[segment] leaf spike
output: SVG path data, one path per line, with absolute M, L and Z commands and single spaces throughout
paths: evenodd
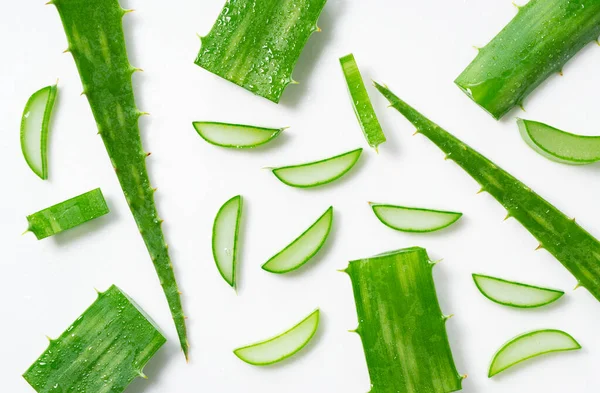
M 122 14 L 123 16 L 133 12 L 136 10 L 134 9 L 122 9 Z
M 517 3 L 513 1 L 512 4 L 513 6 L 517 8 L 517 10 L 519 10 L 523 7 L 517 4 Z
M 459 376 L 463 379 L 463 380 L 468 378 L 468 374 L 463 374 Z
M 523 112 L 527 112 L 526 111 L 522 102 L 518 103 L 517 104 Z
M 418 129 L 416 130 L 415 131 L 412 135 L 413 136 L 414 136 L 420 133 Z
M 443 321 L 445 322 L 447 321 L 454 316 L 454 314 L 450 314 L 448 315 L 444 315 L 443 317 Z
M 148 377 L 144 374 L 143 370 L 141 370 L 138 372 L 138 376 L 144 379 L 148 379 Z
M 538 245 L 535 250 L 536 251 L 544 248 L 544 247 L 541 243 L 539 244 Z
M 145 157 L 147 157 L 151 156 L 152 153 L 151 152 L 147 152 L 146 154 L 145 152 Z
M 80 96 L 86 95 L 87 94 L 85 90 L 83 90 L 80 94 Z
M 505 221 L 512 217 L 513 216 L 509 213 L 507 213 L 503 220 L 504 221 Z
M 67 53 L 71 52 L 71 50 L 68 46 L 62 53 Z
M 582 286 L 581 282 L 578 281 L 576 285 L 573 289 L 573 290 L 577 290 L 578 288 L 582 287 Z
M 432 260 L 428 262 L 433 266 L 434 266 L 443 261 L 444 259 L 445 258 L 441 258 L 437 260 Z
M 22 236 L 31 231 L 29 228 L 25 230 L 21 235 Z
M 563 72 L 562 67 L 558 72 L 559 75 L 562 76 L 563 76 Z
M 358 327 L 354 329 L 348 330 L 349 333 L 355 333 L 359 335 L 360 335 L 360 324 Z
M 483 187 L 481 187 L 479 191 L 478 190 L 476 194 L 480 194 L 484 192 L 485 192 L 485 188 Z
M 50 342 L 48 343 L 52 343 L 53 341 L 53 340 L 50 336 L 46 335 L 45 334 L 46 339 Z
M 45 5 L 54 5 L 55 3 L 55 1 L 51 0 L 47 2 L 46 1 Z
M 472 47 L 477 51 L 479 52 L 482 48 L 474 45 Z
M 338 269 L 335 271 L 342 273 L 349 274 L 347 269 L 349 268 L 345 268 L 343 269 Z
M 138 111 L 137 115 L 138 117 L 145 116 L 150 116 L 150 113 L 148 112 L 142 111 Z

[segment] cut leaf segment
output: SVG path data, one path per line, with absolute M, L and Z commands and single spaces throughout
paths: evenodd
M 57 85 L 47 86 L 37 91 L 28 99 L 22 116 L 20 132 L 21 150 L 28 165 L 37 176 L 44 180 L 48 178 L 47 152 L 49 128 L 51 116 L 57 93 Z
M 234 350 L 234 354 L 240 359 L 245 362 L 253 365 L 262 366 L 273 364 L 281 361 L 293 355 L 306 346 L 316 333 L 319 323 L 320 311 L 317 309 L 296 325 L 283 333 L 267 340 L 243 347 Z
M 551 329 L 538 330 L 520 335 L 512 339 L 503 345 L 494 356 L 491 363 L 488 374 L 490 378 L 499 373 L 515 365 L 532 358 L 548 353 L 575 350 L 581 349 L 581 345 L 570 335 L 564 331 Z
M 215 122 L 198 122 L 193 122 L 193 126 L 201 137 L 207 142 L 218 146 L 230 148 L 253 148 L 267 143 L 277 137 L 285 128 L 267 128 L 248 125 L 235 124 Z
M 313 187 L 329 183 L 345 175 L 356 163 L 359 159 L 363 149 L 359 148 L 333 157 L 313 162 L 276 168 L 272 169 L 273 174 L 283 183 L 292 187 L 305 188 Z
M 462 217 L 462 213 L 428 209 L 407 207 L 384 204 L 370 203 L 374 213 L 383 224 L 398 231 L 423 233 L 436 231 L 448 227 L 457 221 Z
M 221 206 L 214 221 L 212 239 L 212 250 L 214 259 L 217 267 L 221 275 L 230 286 L 236 288 L 236 272 L 238 252 L 238 241 L 242 208 L 242 197 L 239 195 L 230 199 Z
M 543 156 L 554 161 L 567 164 L 589 164 L 600 160 L 600 136 L 586 136 L 569 133 L 540 122 L 522 119 L 518 119 L 517 123 L 519 128 L 520 133 L 525 142 L 534 150 Z
M 329 207 L 326 212 L 315 221 L 310 227 L 291 243 L 278 253 L 263 264 L 262 269 L 272 273 L 286 273 L 298 269 L 310 260 L 321 249 L 328 237 L 331 230 L 333 218 L 333 207 Z
M 473 274 L 472 276 L 477 287 L 484 296 L 493 302 L 507 306 L 519 308 L 534 308 L 543 306 L 554 302 L 564 295 L 563 291 L 510 281 L 494 277 L 478 274 Z

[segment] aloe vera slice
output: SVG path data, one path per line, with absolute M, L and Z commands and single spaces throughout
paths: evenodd
M 212 246 L 213 256 L 217 267 L 221 275 L 229 285 L 235 288 L 236 283 L 237 248 L 242 207 L 242 197 L 237 195 L 226 202 L 222 205 L 218 212 L 213 225 Z
M 27 216 L 29 226 L 27 230 L 33 232 L 38 240 L 54 235 L 109 213 L 109 209 L 99 187 L 90 191 L 67 200 Z
M 47 86 L 33 93 L 27 102 L 22 116 L 20 132 L 21 147 L 23 155 L 28 165 L 37 176 L 44 180 L 48 179 L 47 151 L 49 127 L 52 112 L 57 92 L 57 85 Z
M 407 207 L 386 204 L 370 203 L 374 213 L 379 220 L 385 225 L 398 231 L 423 233 L 436 231 L 450 226 L 462 217 L 462 213 L 428 209 Z
M 581 345 L 570 335 L 564 331 L 551 329 L 545 329 L 525 333 L 514 338 L 507 342 L 497 351 L 492 360 L 488 374 L 490 378 L 507 369 L 526 360 L 549 353 L 576 350 L 581 349 Z
M 567 164 L 586 164 L 595 162 L 600 160 L 600 136 L 586 136 L 569 133 L 540 122 L 522 119 L 518 119 L 517 123 L 519 128 L 520 133 L 525 142 L 534 150 L 543 156 L 554 161 Z
M 298 352 L 307 345 L 316 333 L 319 323 L 320 312 L 318 308 L 296 325 L 284 332 L 272 338 L 250 345 L 238 348 L 234 350 L 234 354 L 243 361 L 252 365 L 263 366 L 276 363 L 290 357 Z
M 473 274 L 472 276 L 477 287 L 484 296 L 493 302 L 507 306 L 519 308 L 534 308 L 543 306 L 554 302 L 564 295 L 563 291 L 547 288 L 535 286 L 523 283 L 510 281 L 494 277 L 478 274 Z
M 360 157 L 363 149 L 359 148 L 336 156 L 313 162 L 295 165 L 280 167 L 272 169 L 273 174 L 283 183 L 292 187 L 305 188 L 313 187 L 329 183 L 340 178 L 348 172 L 356 163 Z
M 349 54 L 339 59 L 351 98 L 353 108 L 368 144 L 376 150 L 380 144 L 386 141 L 386 139 L 371 102 L 358 67 L 353 54 Z
M 322 247 L 327 239 L 331 229 L 333 218 L 333 207 L 329 207 L 324 214 L 319 217 L 310 227 L 282 250 L 268 260 L 261 268 L 272 273 L 286 273 L 298 269 L 310 260 Z
M 235 124 L 216 122 L 198 122 L 193 122 L 193 126 L 201 137 L 207 142 L 218 146 L 230 148 L 253 148 L 267 143 L 277 137 L 285 128 L 266 128 L 247 125 Z
M 121 393 L 137 377 L 145 377 L 142 369 L 166 341 L 156 325 L 126 294 L 113 285 L 105 292 L 99 293 L 96 300 L 59 338 L 51 340 L 47 349 L 22 376 L 38 393 L 65 392 L 108 392 Z

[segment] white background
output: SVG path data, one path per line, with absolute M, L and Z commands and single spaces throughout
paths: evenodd
M 198 68 L 193 61 L 200 45 L 196 33 L 206 34 L 223 6 L 223 0 L 124 1 L 123 7 L 138 10 L 126 17 L 124 26 L 131 63 L 146 70 L 133 78 L 139 108 L 152 114 L 141 121 L 145 149 L 154 153 L 148 163 L 153 185 L 158 186 L 157 201 L 183 297 L 191 344 L 190 363 L 185 363 L 161 288 L 100 140 L 71 56 L 62 52 L 67 44 L 56 9 L 39 0 L 7 2 L 0 12 L 0 166 L 2 173 L 0 213 L 1 267 L 0 379 L 2 392 L 33 392 L 20 376 L 47 346 L 45 335 L 56 337 L 95 299 L 95 290 L 117 284 L 140 304 L 162 328 L 169 341 L 144 370 L 150 379 L 135 381 L 127 392 L 368 392 L 369 380 L 359 337 L 346 332 L 357 324 L 349 278 L 335 271 L 350 260 L 416 244 L 426 247 L 432 259 L 445 258 L 433 271 L 443 312 L 456 314 L 447 327 L 458 371 L 470 375 L 464 382 L 464 392 L 596 392 L 600 347 L 600 305 L 583 289 L 572 292 L 576 280 L 546 251 L 533 251 L 538 243 L 514 220 L 503 221 L 504 209 L 487 194 L 476 195 L 477 184 L 422 136 L 410 137 L 414 129 L 372 89 L 368 87 L 388 140 L 378 155 L 367 147 L 352 110 L 337 58 L 353 51 L 365 79 L 388 84 L 394 92 L 539 192 L 596 236 L 600 236 L 599 166 L 571 167 L 547 161 L 525 145 L 517 132 L 515 116 L 538 120 L 581 134 L 598 134 L 598 97 L 600 49 L 591 43 L 564 68 L 564 76 L 552 76 L 525 101 L 526 113 L 515 109 L 498 123 L 473 103 L 451 82 L 476 55 L 472 46 L 484 46 L 517 12 L 509 0 L 328 1 L 318 24 L 324 31 L 311 37 L 293 74 L 300 84 L 289 86 L 278 106 Z M 28 95 L 61 79 L 50 138 L 48 182 L 39 180 L 26 165 L 19 148 L 19 122 Z M 57 236 L 38 242 L 31 233 L 21 237 L 27 214 L 100 186 L 112 210 L 111 214 Z M 580 351 L 541 358 L 488 380 L 488 362 L 496 349 L 514 335 L 536 328 L 561 328 L 572 334 L 585 348 Z M 321 307 L 323 319 L 318 336 L 303 352 L 283 364 L 264 368 L 251 367 L 233 356 L 232 348 L 272 335 L 292 325 L 316 307 Z M 245 196 L 238 295 L 225 284 L 215 268 L 210 249 L 211 223 L 220 204 L 237 193 Z M 313 190 L 296 190 L 283 185 L 261 167 L 295 163 L 329 156 L 361 146 L 366 148 L 359 165 L 341 181 Z M 491 303 L 477 292 L 470 276 L 474 271 L 564 289 L 568 294 L 555 305 L 537 310 L 514 310 Z M 299 272 L 285 276 L 270 275 L 259 266 L 317 218 L 331 204 L 335 207 L 335 227 L 325 249 Z M 454 228 L 427 235 L 402 234 L 382 226 L 370 211 L 367 200 L 463 211 L 466 216 Z M 272 126 L 292 126 L 275 143 L 253 151 L 232 151 L 211 146 L 200 139 L 190 124 L 195 120 L 212 120 Z

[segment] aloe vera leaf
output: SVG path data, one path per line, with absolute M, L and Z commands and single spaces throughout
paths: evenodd
M 44 180 L 48 179 L 47 151 L 50 120 L 57 93 L 57 85 L 47 86 L 33 93 L 28 100 L 24 109 L 21 122 L 20 132 L 21 150 L 28 165 L 37 176 Z
M 317 161 L 295 165 L 273 168 L 272 172 L 280 181 L 289 186 L 301 188 L 306 188 L 320 186 L 334 181 L 340 178 L 352 169 L 360 157 L 363 149 L 359 148 L 336 156 Z
M 544 123 L 528 120 L 518 119 L 517 123 L 519 128 L 520 133 L 525 142 L 534 150 L 543 156 L 554 161 L 567 164 L 589 164 L 600 160 L 600 136 L 586 136 L 569 133 L 555 128 Z
M 212 251 L 215 262 L 220 274 L 227 283 L 234 288 L 236 287 L 236 272 L 238 253 L 238 241 L 241 215 L 242 211 L 242 197 L 238 195 L 230 199 L 221 206 L 214 221 L 212 239 Z
M 554 302 L 563 296 L 564 292 L 559 290 L 541 287 L 532 285 L 479 274 L 473 274 L 472 276 L 476 286 L 485 297 L 494 302 L 502 305 L 519 308 L 534 308 L 543 306 Z
M 253 344 L 235 349 L 234 354 L 243 361 L 250 364 L 260 366 L 270 365 L 281 361 L 290 357 L 298 352 L 306 346 L 314 336 L 318 328 L 320 316 L 320 312 L 318 308 L 296 325 L 282 333 L 272 338 Z
M 510 340 L 499 349 L 494 356 L 491 363 L 488 374 L 489 378 L 515 365 L 527 360 L 544 354 L 581 349 L 581 345 L 570 335 L 563 331 L 551 329 L 543 329 L 522 334 Z
M 201 47 L 195 62 L 199 66 L 258 95 L 277 103 L 288 84 L 293 83 L 292 72 L 301 52 L 312 33 L 319 31 L 317 20 L 327 0 L 298 0 L 293 2 L 281 0 L 228 0 L 208 35 L 201 37 Z
M 137 377 L 145 377 L 142 369 L 166 341 L 156 325 L 139 306 L 117 287 L 113 285 L 106 291 L 98 294 L 97 300 L 56 339 L 51 340 L 47 349 L 22 376 L 38 393 L 63 392 L 108 392 L 121 393 Z
M 386 138 L 376 115 L 362 78 L 361 74 L 353 54 L 349 54 L 339 59 L 351 98 L 352 106 L 368 144 L 376 150 L 380 144 L 385 142 Z
M 267 143 L 276 138 L 286 127 L 280 128 L 267 128 L 248 125 L 235 124 L 216 122 L 203 122 L 197 121 L 192 124 L 202 139 L 211 144 L 222 147 L 233 148 L 253 148 Z
M 462 217 L 462 213 L 429 209 L 408 207 L 385 204 L 374 203 L 370 203 L 373 211 L 377 218 L 385 225 L 398 231 L 409 232 L 423 233 L 436 231 L 450 226 Z
M 132 74 L 140 70 L 129 64 L 122 26 L 122 18 L 129 12 L 120 7 L 118 0 L 100 0 L 90 1 L 68 0 L 51 0 L 58 10 L 68 41 L 68 50 L 73 56 L 83 84 L 83 92 L 87 97 L 99 131 L 128 204 L 150 255 L 166 297 L 177 331 L 182 350 L 187 358 L 189 347 L 186 332 L 185 317 L 182 308 L 180 294 L 162 229 L 162 221 L 159 217 L 154 200 L 155 189 L 151 186 L 146 166 L 147 153 L 142 149 L 138 120 L 144 113 L 137 109 L 131 81 Z
M 54 235 L 109 213 L 109 209 L 104 198 L 100 188 L 98 188 L 59 203 L 27 216 L 28 226 L 28 231 L 33 232 L 38 240 Z
M 371 393 L 419 393 L 423 392 L 436 393 L 444 393 L 461 390 L 463 377 L 456 370 L 448 340 L 445 325 L 447 318 L 441 312 L 436 293 L 432 274 L 434 263 L 430 262 L 425 249 L 417 247 L 387 252 L 370 258 L 351 261 L 344 272 L 350 275 L 359 323 L 355 331 L 361 338 L 371 381 Z
M 527 229 L 540 243 L 539 247 L 548 250 L 578 281 L 578 285 L 586 288 L 596 299 L 600 300 L 600 242 L 570 218 L 511 175 L 418 112 L 396 96 L 386 87 L 376 84 L 377 89 L 389 100 L 391 104 L 417 128 L 417 132 L 424 135 L 446 153 L 446 158 L 454 161 L 479 183 L 482 191 L 486 191 L 496 199 L 508 212 L 508 217 L 513 217 Z
M 530 0 L 526 5 L 519 7 L 519 11 L 509 24 L 484 47 L 479 50 L 477 56 L 457 78 L 455 82 L 468 96 L 496 119 L 500 118 L 516 105 L 522 105 L 524 98 L 529 94 L 551 74 L 560 72 L 565 63 L 587 44 L 597 39 L 600 35 L 600 3 L 596 0 Z
M 331 205 L 313 224 L 292 242 L 284 248 L 262 265 L 262 269 L 268 272 L 282 274 L 298 269 L 315 256 L 325 243 L 331 231 L 333 219 L 333 208 Z

